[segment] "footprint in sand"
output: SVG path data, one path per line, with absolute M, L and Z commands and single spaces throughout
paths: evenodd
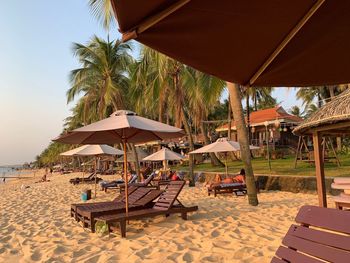
M 182 257 L 185 262 L 193 262 L 193 257 L 191 253 L 190 252 L 186 252 L 183 256 L 184 257 Z
M 42 256 L 40 252 L 37 250 L 36 249 L 32 255 L 31 254 L 31 259 L 34 261 L 40 261 Z
M 220 236 L 220 232 L 216 230 L 215 230 L 211 232 L 211 236 L 215 238 L 216 237 Z

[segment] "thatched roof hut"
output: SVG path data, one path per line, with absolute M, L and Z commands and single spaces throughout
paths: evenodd
M 342 93 L 331 101 L 326 104 L 322 107 L 309 118 L 303 122 L 298 126 L 294 129 L 293 133 L 297 135 L 310 134 L 314 133 L 316 131 L 320 131 L 324 135 L 328 134 L 341 135 L 350 133 L 350 89 L 348 89 Z

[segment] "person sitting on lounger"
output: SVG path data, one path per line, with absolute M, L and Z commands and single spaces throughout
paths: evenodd
M 208 180 L 205 184 L 205 187 L 209 188 L 214 186 L 219 185 L 222 183 L 222 178 L 220 174 L 216 174 L 215 177 L 214 182 L 212 181 L 213 182 L 208 182 Z
M 245 170 L 243 169 L 241 169 L 239 174 L 237 175 L 233 178 L 233 182 L 238 183 L 246 184 L 245 183 Z

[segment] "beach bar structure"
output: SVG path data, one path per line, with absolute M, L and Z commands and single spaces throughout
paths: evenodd
M 350 88 L 326 104 L 316 112 L 292 131 L 297 135 L 311 135 L 313 139 L 314 149 L 314 156 L 316 171 L 317 186 L 319 202 L 320 206 L 327 207 L 325 180 L 323 151 L 321 146 L 323 137 L 334 136 L 343 137 L 350 134 Z

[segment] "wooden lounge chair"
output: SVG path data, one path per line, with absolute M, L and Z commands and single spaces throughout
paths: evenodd
M 165 191 L 161 195 L 157 201 L 152 208 L 130 211 L 126 214 L 127 213 L 120 213 L 112 215 L 106 215 L 95 218 L 96 222 L 99 221 L 108 224 L 110 230 L 114 230 L 113 223 L 119 223 L 120 232 L 122 237 L 126 237 L 126 222 L 130 220 L 134 220 L 152 217 L 160 215 L 168 216 L 175 213 L 181 214 L 182 219 L 187 220 L 187 212 L 192 212 L 198 210 L 197 206 L 190 207 L 186 207 L 179 203 L 179 205 L 173 205 L 182 189 L 185 184 L 185 181 L 171 181 L 168 185 Z
M 335 196 L 334 195 L 333 199 L 335 203 L 337 209 L 342 210 L 345 208 L 350 208 L 350 195 L 343 193 L 339 194 L 341 195 Z
M 125 211 L 125 196 L 120 201 L 111 203 L 107 203 L 97 204 L 90 206 L 78 206 L 76 209 L 76 214 L 75 218 L 77 221 L 82 223 L 83 227 L 89 228 L 93 233 L 95 230 L 94 228 L 95 224 L 95 218 L 99 216 L 112 214 L 123 212 Z M 162 191 L 149 188 L 139 187 L 128 196 L 129 210 L 140 209 L 150 207 L 154 204 L 153 201 L 161 195 Z
M 138 182 L 134 183 L 129 183 L 128 185 L 136 187 L 147 187 L 152 183 L 150 182 L 154 179 L 155 173 L 153 173 L 149 175 L 147 179 L 142 182 L 136 183 Z M 125 185 L 120 185 L 119 188 L 120 188 L 120 192 L 124 191 L 125 187 Z M 158 188 L 157 186 L 153 186 L 153 187 Z
M 331 184 L 331 188 L 334 189 L 342 190 L 344 191 L 339 194 L 341 195 L 335 196 L 333 197 L 334 203 L 335 201 L 336 208 L 341 210 L 344 208 L 350 208 L 350 178 L 334 178 L 334 183 Z
M 77 221 L 77 214 L 76 214 L 78 206 L 79 207 L 90 207 L 92 208 L 97 206 L 98 205 L 103 205 L 114 204 L 114 203 L 123 201 L 125 197 L 123 192 L 111 201 L 100 202 L 86 203 L 81 203 L 71 204 L 71 212 L 70 210 L 71 217 L 74 217 Z M 132 186 L 131 185 L 128 189 L 128 195 L 129 195 L 135 191 L 138 187 Z
M 236 196 L 241 195 L 245 195 L 247 192 L 246 185 L 241 183 L 221 183 L 223 184 L 216 185 L 209 187 L 208 188 L 208 196 L 209 196 L 213 193 L 215 197 L 219 194 L 234 193 L 235 193 Z
M 120 186 L 125 185 L 123 180 L 117 180 L 107 183 L 102 183 L 101 186 L 101 190 L 107 192 L 108 189 L 116 189 L 120 188 Z M 135 174 L 134 173 L 128 183 L 128 185 L 135 183 L 137 180 L 137 175 Z
M 350 262 L 350 212 L 340 210 L 313 206 L 303 206 L 298 213 L 295 221 L 301 225 L 292 225 L 282 241 L 282 246 L 279 247 L 274 258 L 272 259 L 271 263 L 305 263 L 314 263 L 329 262 L 346 263 Z
M 80 177 L 70 179 L 69 182 L 75 185 L 75 184 L 84 183 L 95 183 L 95 172 L 91 173 L 89 176 L 82 178 L 78 178 Z M 101 178 L 97 177 L 96 180 L 98 182 L 102 180 Z

